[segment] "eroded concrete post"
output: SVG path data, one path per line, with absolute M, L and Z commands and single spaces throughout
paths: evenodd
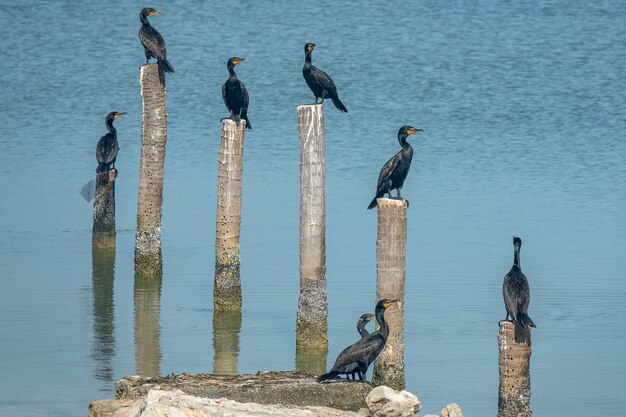
M 112 170 L 105 173 L 96 174 L 96 190 L 93 211 L 92 244 L 94 248 L 114 248 L 116 244 L 115 205 L 115 179 L 117 175 L 117 170 Z
M 156 63 L 142 66 L 140 72 L 142 104 L 142 129 L 141 136 L 142 142 L 138 199 L 137 227 L 135 249 L 135 272 L 147 276 L 162 274 L 161 237 L 162 198 L 165 154 L 165 147 L 167 139 L 167 121 L 165 77 Z
M 242 305 L 242 298 L 240 274 L 240 256 L 239 245 L 242 197 L 242 180 L 245 121 L 241 121 L 238 127 L 235 122 L 229 119 L 224 119 L 222 123 L 221 142 L 218 161 L 218 177 L 216 223 L 215 262 L 215 270 L 213 300 L 215 310 L 226 311 L 240 310 Z
M 297 313 L 296 338 L 296 348 L 324 349 L 328 348 L 327 329 L 327 294 L 325 276 L 326 269 L 325 260 L 325 219 L 324 152 L 325 144 L 323 108 L 321 104 L 298 106 L 297 111 L 300 141 L 300 181 L 301 185 L 300 208 L 300 294 Z
M 532 352 L 530 334 L 530 327 L 516 331 L 514 323 L 507 321 L 500 321 L 498 336 L 499 358 L 499 380 L 498 417 L 532 417 L 530 402 L 531 390 L 529 361 Z
M 375 361 L 372 380 L 374 385 L 385 385 L 401 391 L 405 388 L 404 344 L 404 302 L 406 265 L 407 205 L 405 200 L 399 200 L 384 198 L 377 199 L 378 207 L 378 218 L 376 252 L 377 282 L 376 301 L 386 298 L 399 300 L 385 311 L 385 318 L 389 325 L 389 336 L 385 348 Z

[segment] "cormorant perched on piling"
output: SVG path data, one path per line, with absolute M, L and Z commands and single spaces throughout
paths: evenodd
M 407 141 L 407 136 L 424 131 L 421 129 L 408 126 L 402 126 L 398 133 L 398 140 L 402 149 L 384 164 L 379 174 L 375 196 L 367 208 L 371 209 L 377 206 L 377 198 L 382 198 L 385 194 L 389 194 L 389 198 L 393 198 L 390 191 L 397 189 L 397 199 L 402 199 L 400 192 L 409 171 L 413 154 L 413 148 Z
M 325 98 L 330 98 L 338 109 L 343 112 L 349 112 L 338 97 L 336 87 L 333 81 L 328 74 L 321 70 L 311 64 L 311 53 L 316 45 L 313 43 L 307 43 L 304 48 L 305 54 L 305 63 L 303 69 L 303 75 L 307 84 L 315 96 L 315 105 L 320 97 L 322 104 Z
M 375 311 L 375 316 L 379 326 L 378 330 L 362 338 L 352 345 L 343 350 L 338 356 L 330 372 L 322 375 L 318 378 L 318 382 L 330 380 L 341 374 L 349 375 L 357 372 L 361 381 L 367 382 L 365 375 L 370 365 L 380 353 L 384 347 L 388 337 L 389 332 L 389 328 L 384 318 L 384 312 L 389 306 L 398 300 L 382 299 L 377 303 Z
M 504 302 L 507 313 L 505 320 L 510 316 L 513 322 L 516 326 L 527 327 L 525 326 L 537 327 L 528 315 L 528 307 L 530 299 L 530 291 L 528 281 L 525 275 L 522 273 L 520 265 L 520 252 L 522 241 L 519 237 L 513 237 L 514 253 L 514 263 L 510 271 L 505 275 L 503 285 L 503 294 Z
M 152 27 L 147 17 L 150 16 L 164 15 L 152 8 L 143 8 L 140 13 L 140 19 L 142 26 L 139 31 L 139 37 L 145 51 L 146 60 L 146 64 L 149 64 L 149 59 L 152 57 L 157 59 L 159 67 L 165 72 L 174 73 L 174 69 L 167 59 L 167 52 L 164 39 L 156 29 Z
M 108 114 L 105 120 L 106 126 L 109 132 L 101 137 L 96 146 L 96 157 L 98 164 L 96 172 L 100 174 L 108 173 L 114 166 L 119 149 L 116 130 L 113 125 L 113 121 L 123 115 L 127 113 L 123 112 L 117 112 L 115 111 Z
M 246 121 L 246 128 L 251 129 L 251 125 L 247 116 L 247 111 L 249 103 L 249 97 L 246 86 L 238 79 L 233 67 L 237 65 L 246 58 L 232 57 L 227 62 L 227 66 L 229 73 L 229 78 L 224 84 L 222 88 L 222 95 L 225 105 L 231 114 L 231 118 L 234 118 L 237 125 L 242 118 Z

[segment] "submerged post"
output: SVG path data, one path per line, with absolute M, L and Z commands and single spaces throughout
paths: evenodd
M 378 207 L 378 218 L 376 252 L 377 284 L 376 301 L 386 298 L 399 300 L 385 312 L 385 318 L 389 326 L 389 336 L 385 347 L 376 360 L 374 367 L 372 381 L 375 385 L 385 385 L 401 391 L 405 388 L 404 346 L 404 304 L 406 261 L 406 249 L 407 219 L 406 214 L 407 204 L 405 200 L 381 198 L 377 199 Z
M 216 224 L 215 261 L 215 268 L 213 301 L 215 310 L 230 311 L 241 309 L 242 299 L 240 273 L 240 258 L 239 245 L 242 197 L 242 174 L 245 121 L 241 121 L 238 127 L 234 121 L 225 118 L 222 122 L 221 142 L 218 160 L 218 178 Z
M 530 398 L 531 392 L 529 360 L 532 352 L 530 334 L 530 328 L 519 329 L 510 321 L 500 321 L 498 336 L 499 358 L 499 378 L 498 417 L 531 417 Z
M 96 190 L 93 211 L 92 246 L 98 248 L 111 248 L 115 247 L 116 241 L 115 218 L 115 179 L 118 172 L 114 169 L 107 172 L 96 174 Z
M 328 348 L 327 332 L 327 296 L 325 276 L 326 269 L 325 260 L 325 200 L 324 177 L 324 127 L 323 106 L 319 104 L 298 106 L 297 111 L 300 141 L 300 182 L 301 186 L 300 205 L 300 294 L 297 313 L 296 348 Z
M 241 329 L 242 319 L 242 314 L 241 309 L 229 311 L 220 311 L 214 310 L 213 317 L 213 336 L 214 362 L 213 373 L 220 375 L 236 375 L 239 355 L 239 337 Z
M 134 290 L 134 331 L 135 349 L 136 371 L 138 375 L 156 377 L 160 375 L 161 352 L 160 345 L 160 299 L 162 283 L 162 275 L 161 273 L 150 276 L 135 273 Z
M 162 192 L 163 188 L 165 149 L 167 134 L 166 92 L 164 75 L 157 64 L 143 65 L 140 70 L 142 105 L 142 129 L 141 136 L 142 142 L 138 199 L 137 226 L 135 248 L 135 271 L 140 274 L 148 276 L 162 273 L 161 240 Z

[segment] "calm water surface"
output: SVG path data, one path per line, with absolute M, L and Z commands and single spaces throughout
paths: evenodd
M 0 1 L 0 130 L 2 194 L 0 201 L 0 416 L 84 416 L 90 400 L 114 397 L 113 381 L 129 374 L 295 368 L 295 318 L 298 294 L 299 151 L 295 106 L 313 101 L 301 75 L 304 42 L 316 42 L 314 62 L 333 76 L 349 114 L 326 106 L 327 227 L 327 272 L 329 299 L 329 365 L 341 349 L 356 339 L 355 321 L 374 305 L 376 213 L 366 210 L 381 164 L 397 150 L 396 133 L 400 125 L 412 124 L 426 131 L 414 141 L 416 157 L 402 194 L 410 200 L 407 249 L 406 346 L 407 388 L 419 396 L 426 412 L 438 412 L 447 402 L 458 402 L 467 416 L 494 416 L 497 408 L 497 322 L 505 316 L 501 295 L 502 278 L 512 264 L 512 235 L 523 237 L 522 264 L 532 288 L 531 316 L 539 328 L 533 333 L 532 404 L 536 416 L 610 415 L 625 403 L 626 282 L 624 249 L 626 188 L 625 141 L 626 6 L 620 1 L 523 3 L 508 1 L 339 2 L 317 1 L 298 6 L 276 1 L 213 2 L 156 1 L 150 4 L 167 15 L 151 20 L 165 37 L 175 73 L 167 77 L 169 118 L 163 220 L 164 279 L 153 285 L 134 284 L 133 253 L 140 143 L 140 100 L 137 68 L 145 61 L 137 36 L 139 4 L 114 2 L 28 1 Z M 237 72 L 250 91 L 252 129 L 246 136 L 242 238 L 241 243 L 244 305 L 241 317 L 213 318 L 212 295 L 217 148 L 224 109 L 219 89 L 227 77 L 225 61 L 235 55 L 248 57 Z M 116 253 L 91 253 L 91 207 L 75 191 L 95 175 L 94 146 L 104 131 L 104 116 L 113 109 L 130 113 L 116 122 L 121 147 L 118 163 Z

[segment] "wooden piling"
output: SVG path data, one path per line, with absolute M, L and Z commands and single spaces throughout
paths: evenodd
M 516 330 L 516 326 L 510 321 L 500 321 L 498 334 L 499 360 L 499 386 L 498 409 L 497 417 L 532 417 L 530 402 L 531 390 L 529 361 L 532 352 L 530 334 L 530 327 Z
M 327 329 L 327 294 L 325 276 L 326 269 L 325 260 L 325 203 L 324 168 L 324 127 L 323 106 L 319 104 L 298 106 L 297 111 L 300 141 L 300 181 L 301 185 L 300 204 L 300 294 L 297 313 L 296 336 L 296 345 L 308 348 L 328 348 Z
M 216 223 L 215 260 L 215 268 L 213 302 L 215 310 L 228 311 L 240 310 L 242 305 L 242 298 L 240 274 L 240 256 L 239 245 L 242 197 L 242 180 L 245 121 L 241 121 L 238 127 L 234 121 L 225 118 L 222 123 L 221 141 L 218 160 L 218 177 Z
M 385 385 L 401 391 L 405 388 L 404 344 L 404 301 L 406 266 L 407 204 L 405 200 L 381 198 L 377 199 L 378 207 L 378 218 L 376 252 L 377 284 L 376 301 L 386 298 L 399 300 L 385 311 L 385 318 L 389 326 L 389 336 L 385 347 L 376 360 L 374 367 L 372 381 L 374 385 Z
M 142 127 L 141 138 L 142 142 L 138 199 L 137 226 L 135 248 L 135 271 L 145 276 L 156 275 L 162 273 L 161 236 L 162 199 L 165 151 L 165 147 L 167 139 L 167 122 L 165 78 L 157 63 L 141 66 L 140 73 L 142 104 Z
M 161 350 L 160 349 L 160 299 L 162 283 L 162 274 L 146 276 L 136 272 L 134 284 L 134 313 L 135 323 L 134 327 L 135 349 L 136 371 L 138 375 L 155 377 L 160 375 Z
M 117 174 L 117 170 L 112 170 L 105 173 L 100 173 L 96 174 L 96 190 L 93 211 L 92 242 L 93 247 L 100 248 L 114 248 L 116 243 L 115 216 L 115 181 Z

